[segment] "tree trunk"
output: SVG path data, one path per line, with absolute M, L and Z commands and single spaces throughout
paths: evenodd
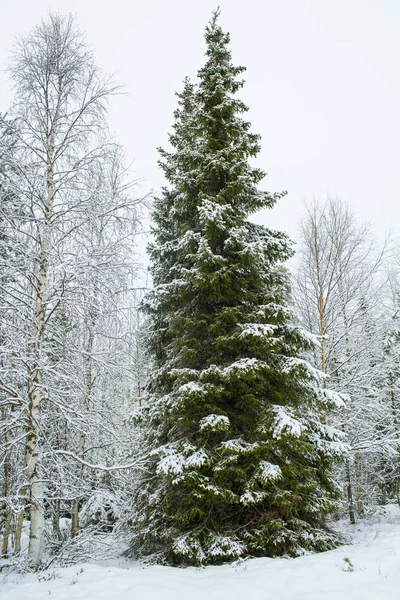
M 8 544 L 10 532 L 11 520 L 11 511 L 8 507 L 7 510 L 4 524 L 3 535 L 1 554 L 1 557 L 6 558 L 8 555 Z
M 78 498 L 74 500 L 73 501 L 71 511 L 71 537 L 75 537 L 78 535 L 79 531 L 79 499 Z
M 17 556 L 21 551 L 21 537 L 23 525 L 24 515 L 25 512 L 23 508 L 19 513 L 18 516 L 17 523 L 15 531 L 14 540 L 14 552 Z
M 360 453 L 356 453 L 355 458 L 356 485 L 356 496 L 357 512 L 360 517 L 365 517 L 363 496 L 362 487 L 362 476 L 363 472 L 362 467 L 361 457 Z
M 90 407 L 92 398 L 93 386 L 93 355 L 95 332 L 96 317 L 97 313 L 96 307 L 91 307 L 91 312 L 88 321 L 89 325 L 88 340 L 86 350 L 86 370 L 85 385 L 86 389 L 85 398 L 85 407 L 87 411 Z M 80 498 L 78 497 L 72 502 L 71 515 L 71 536 L 74 537 L 79 533 L 79 518 Z M 83 460 L 86 446 L 86 434 L 82 432 L 79 441 L 79 453 Z M 84 467 L 82 463 L 79 467 L 78 481 L 81 482 L 83 479 Z M 101 236 L 99 242 L 99 248 L 101 244 Z
M 11 511 L 10 507 L 6 503 L 4 510 L 4 519 L 3 538 L 2 545 L 1 556 L 6 557 L 8 552 L 8 540 L 10 531 L 11 515 Z M 3 487 L 4 498 L 7 498 L 9 495 L 9 471 L 8 458 L 6 457 L 4 461 L 4 489 Z M 5 421 L 5 413 L 2 409 L 2 416 Z M 6 442 L 6 436 L 5 436 L 4 442 Z
M 53 515 L 53 531 L 59 541 L 61 541 L 62 537 L 60 526 L 60 502 L 58 499 L 55 504 Z
M 43 496 L 43 483 L 40 477 L 40 454 L 38 424 L 40 420 L 41 380 L 41 372 L 38 364 L 31 374 L 32 387 L 28 393 L 29 401 L 28 432 L 26 448 L 25 462 L 28 479 L 30 502 L 29 506 L 30 514 L 29 552 L 30 562 L 35 569 L 40 565 L 43 547 L 44 519 Z
M 40 261 L 38 279 L 36 289 L 34 319 L 34 339 L 30 346 L 30 353 L 33 364 L 28 366 L 28 397 L 29 401 L 28 430 L 25 459 L 25 464 L 30 494 L 30 517 L 29 554 L 31 565 L 36 569 L 40 564 L 43 550 L 44 532 L 43 482 L 41 478 L 41 460 L 39 427 L 41 407 L 43 398 L 41 358 L 42 344 L 45 336 L 46 316 L 46 296 L 48 276 L 48 257 L 51 220 L 53 212 L 54 194 L 53 153 L 54 155 L 53 135 L 50 130 L 47 136 L 48 157 L 47 162 L 47 199 L 44 211 L 44 226 L 43 235 L 40 242 Z
M 346 474 L 347 490 L 348 506 L 350 523 L 354 525 L 356 521 L 355 518 L 355 511 L 354 506 L 353 491 L 351 477 L 350 464 L 347 459 L 345 468 Z

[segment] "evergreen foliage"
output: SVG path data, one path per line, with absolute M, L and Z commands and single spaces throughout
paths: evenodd
M 340 397 L 322 387 L 321 375 L 301 357 L 315 342 L 311 335 L 295 326 L 289 303 L 288 275 L 282 264 L 293 253 L 286 235 L 249 222 L 248 217 L 260 208 L 271 207 L 282 195 L 260 191 L 257 186 L 266 174 L 249 163 L 260 151 L 260 136 L 250 133 L 250 124 L 241 117 L 248 109 L 235 95 L 244 84 L 239 77 L 245 68 L 232 66 L 228 35 L 219 27 L 217 10 L 206 29 L 207 61 L 198 74 L 198 86 L 186 79 L 175 116 L 174 132 L 170 137 L 172 152 L 161 150 L 161 166 L 170 185 L 154 203 L 154 242 L 150 249 L 154 287 L 144 303 L 151 322 L 149 346 L 155 368 L 148 389 L 147 445 L 149 452 L 149 470 L 139 483 L 135 501 L 133 552 L 173 564 L 210 564 L 247 556 L 297 555 L 310 550 L 327 550 L 336 540 L 324 526 L 324 517 L 335 508 L 339 490 L 332 477 L 332 463 L 345 451 L 339 433 L 321 422 L 320 415 L 341 402 Z

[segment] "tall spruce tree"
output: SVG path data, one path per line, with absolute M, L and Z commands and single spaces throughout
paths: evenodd
M 145 303 L 152 323 L 149 345 L 155 369 L 149 386 L 147 442 L 149 451 L 149 469 L 136 491 L 133 552 L 173 564 L 197 564 L 218 563 L 244 556 L 296 555 L 306 550 L 326 550 L 334 544 L 334 537 L 324 527 L 324 517 L 335 507 L 338 491 L 331 474 L 332 461 L 344 451 L 339 434 L 321 422 L 320 415 L 341 400 L 321 387 L 320 375 L 300 356 L 314 341 L 294 324 L 288 302 L 288 278 L 282 264 L 292 253 L 286 235 L 249 222 L 246 218 L 260 208 L 270 207 L 283 195 L 261 192 L 257 186 L 265 174 L 248 163 L 259 151 L 260 136 L 250 133 L 248 123 L 240 117 L 248 108 L 234 96 L 244 83 L 238 77 L 245 68 L 232 66 L 228 35 L 219 27 L 217 10 L 206 29 L 207 62 L 199 72 L 197 87 L 186 80 L 175 116 L 174 134 L 170 137 L 172 152 L 161 151 L 161 166 L 170 185 L 156 201 L 154 212 L 154 244 L 150 247 L 154 286 Z

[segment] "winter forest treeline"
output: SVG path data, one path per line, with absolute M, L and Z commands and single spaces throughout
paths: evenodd
M 26 37 L 17 40 L 8 69 L 14 86 L 14 100 L 0 115 L 0 533 L 2 564 L 36 569 L 54 561 L 67 562 L 122 553 L 176 565 L 219 563 L 247 556 L 298 555 L 305 551 L 322 551 L 339 543 L 328 520 L 345 512 L 353 524 L 378 503 L 400 502 L 399 475 L 399 252 L 394 243 L 377 244 L 370 229 L 338 198 L 311 200 L 304 206 L 295 256 L 289 269 L 283 263 L 294 254 L 288 236 L 252 222 L 252 213 L 281 201 L 283 194 L 261 192 L 264 172 L 248 163 L 259 153 L 260 140 L 243 118 L 248 108 L 239 99 L 244 68 L 232 65 L 228 36 L 220 27 L 218 10 L 206 28 L 206 59 L 195 83 L 186 78 L 178 97 L 169 149 L 160 150 L 160 163 L 167 185 L 155 198 L 141 197 L 130 175 L 123 150 L 107 127 L 107 106 L 121 88 L 98 69 L 74 18 L 51 14 Z M 152 285 L 147 285 L 136 243 L 150 204 L 153 224 L 149 246 Z

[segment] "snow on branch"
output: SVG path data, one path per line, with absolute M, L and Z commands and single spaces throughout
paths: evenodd
M 107 472 L 121 470 L 125 470 L 133 468 L 139 468 L 145 470 L 144 465 L 143 467 L 144 462 L 137 461 L 123 465 L 118 465 L 106 466 L 97 464 L 93 464 L 86 461 L 81 458 L 74 453 L 69 451 L 57 450 L 53 453 L 60 455 L 66 456 L 93 470 L 101 470 Z

